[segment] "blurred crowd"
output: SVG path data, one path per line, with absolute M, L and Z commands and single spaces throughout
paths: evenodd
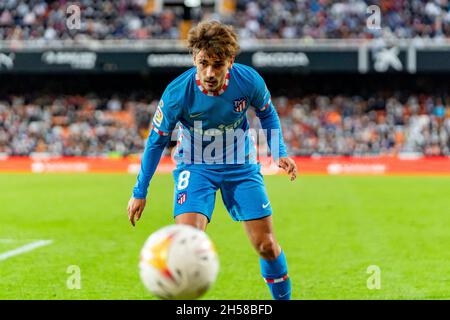
M 266 38 L 376 38 L 380 37 L 415 38 L 444 38 L 450 36 L 450 2 L 446 0 L 344 0 L 338 1 L 326 0 L 236 0 L 236 13 L 226 16 L 221 16 L 210 9 L 204 8 L 191 11 L 194 23 L 203 19 L 219 19 L 236 27 L 242 39 Z M 181 7 L 167 7 L 161 12 L 157 13 L 150 11 L 147 0 L 106 0 L 102 1 L 90 0 L 69 1 L 65 0 L 48 1 L 42 0 L 1 0 L 0 5 L 0 39 L 102 39 L 149 39 L 153 38 L 176 39 L 180 37 L 180 26 L 184 12 Z M 79 5 L 81 10 L 81 24 L 79 30 L 70 30 L 66 25 L 67 15 L 66 10 L 67 6 L 73 3 Z M 380 28 L 367 28 L 367 18 L 371 15 L 366 11 L 370 5 L 378 5 L 381 11 Z
M 415 153 L 429 156 L 444 155 L 450 155 L 450 105 L 444 104 L 441 97 L 425 95 L 409 95 L 402 97 L 400 93 L 395 94 L 386 98 L 380 94 L 365 98 L 358 96 L 346 96 L 340 95 L 334 96 L 310 95 L 297 99 L 275 98 L 274 102 L 280 115 L 284 131 L 284 136 L 291 154 L 302 155 L 394 155 L 401 153 Z
M 257 1 L 245 0 L 240 0 L 238 13 L 230 22 L 237 26 L 242 38 L 338 38 L 342 39 L 353 38 L 413 38 L 417 37 L 426 38 L 441 38 L 450 36 L 450 5 L 448 0 L 345 0 L 341 1 L 323 0 L 290 1 L 264 0 Z M 366 27 L 368 18 L 375 11 L 367 11 L 370 5 L 377 5 L 380 9 L 381 17 L 378 21 L 378 27 L 376 19 L 369 19 L 371 28 Z
M 250 0 L 239 0 L 239 9 L 236 15 L 229 22 L 238 27 L 242 38 L 322 38 L 362 38 L 366 39 L 383 37 L 384 38 L 442 38 L 450 36 L 450 4 L 448 0 L 343 0 L 338 1 L 328 0 L 299 0 L 295 1 L 265 0 L 254 1 Z M 368 19 L 374 11 L 368 10 L 371 5 L 376 5 L 380 8 L 381 19 L 369 19 L 370 28 L 366 27 Z
M 308 95 L 295 99 L 280 97 L 273 98 L 281 120 L 285 140 L 291 155 L 394 155 L 404 152 L 422 154 L 431 156 L 442 155 L 450 155 L 450 106 L 446 104 L 442 97 L 426 95 L 407 95 L 405 99 L 398 93 L 386 98 L 379 94 L 368 98 L 357 96 L 340 96 Z M 142 152 L 148 132 L 149 124 L 159 101 L 153 97 L 141 98 L 115 96 L 104 98 L 87 95 L 80 96 L 68 95 L 41 95 L 37 97 L 10 95 L 0 98 L 0 154 L 13 155 L 29 155 L 35 153 L 48 153 L 52 155 L 78 156 L 121 155 L 136 154 Z M 259 128 L 259 122 L 252 111 L 248 119 L 252 127 Z
M 151 110 L 155 111 L 155 106 L 143 102 L 130 99 L 121 99 L 114 97 L 104 99 L 94 96 L 51 96 L 29 97 L 12 95 L 0 100 L 0 153 L 5 153 L 9 155 L 29 155 L 33 153 L 48 153 L 52 155 L 77 156 L 92 156 L 117 154 L 126 155 L 141 152 L 145 141 L 145 132 L 140 132 L 140 129 L 149 125 Z
M 182 14 L 175 10 L 165 10 L 159 13 L 147 13 L 145 9 L 146 0 L 107 0 L 103 1 L 89 0 L 68 1 L 64 0 L 49 1 L 43 0 L 1 0 L 0 5 L 0 39 L 6 40 L 37 39 L 53 40 L 58 39 L 74 39 L 78 40 L 89 39 L 147 39 L 154 38 L 175 39 L 179 37 L 179 31 L 178 27 L 181 20 Z M 80 9 L 80 29 L 71 29 L 67 27 L 68 18 L 72 15 L 65 12 L 70 4 L 77 4 Z M 69 20 L 73 24 L 75 20 Z

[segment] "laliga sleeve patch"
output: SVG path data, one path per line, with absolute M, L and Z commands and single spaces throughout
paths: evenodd
M 155 113 L 153 120 L 154 125 L 157 127 L 161 126 L 163 119 L 164 118 L 163 113 L 160 106 L 159 105 Z

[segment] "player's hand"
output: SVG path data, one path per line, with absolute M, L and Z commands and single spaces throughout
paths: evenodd
M 129 201 L 128 204 L 128 217 L 132 225 L 135 226 L 135 221 L 139 220 L 145 207 L 146 203 L 146 199 L 137 199 L 132 197 Z
M 285 170 L 288 174 L 290 176 L 290 180 L 292 181 L 296 179 L 297 175 L 297 168 L 296 164 L 294 160 L 288 157 L 283 157 L 278 160 L 278 166 Z

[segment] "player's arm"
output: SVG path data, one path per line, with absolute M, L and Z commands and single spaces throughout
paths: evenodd
M 147 194 L 149 185 L 158 165 L 165 147 L 170 140 L 170 136 L 179 118 L 179 108 L 178 106 L 167 90 L 166 90 L 161 99 L 152 121 L 149 135 L 141 161 L 141 165 L 137 180 L 133 189 L 132 196 L 128 204 L 128 218 L 134 227 L 135 221 L 139 220 L 145 207 Z
M 252 98 L 251 104 L 255 107 L 257 116 L 260 120 L 262 128 L 265 130 L 266 138 L 273 158 L 279 166 L 287 172 L 291 179 L 291 181 L 296 179 L 297 169 L 295 161 L 288 156 L 282 134 L 281 124 L 276 110 L 272 102 L 270 93 L 264 81 L 260 75 L 255 72 L 254 91 Z

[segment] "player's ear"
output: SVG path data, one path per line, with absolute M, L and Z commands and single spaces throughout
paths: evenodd
M 229 69 L 231 69 L 233 64 L 234 64 L 235 58 L 235 56 L 232 56 L 229 61 Z

